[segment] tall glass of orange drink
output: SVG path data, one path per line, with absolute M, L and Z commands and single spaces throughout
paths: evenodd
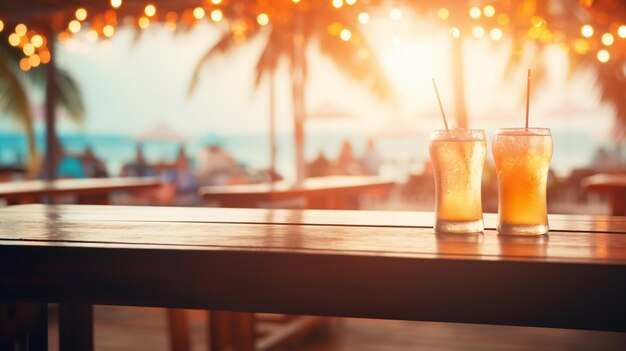
M 498 180 L 499 197 L 498 216 L 498 231 L 503 234 L 538 235 L 547 233 L 549 229 L 548 225 L 546 192 L 548 172 L 553 150 L 553 145 L 550 130 L 545 128 L 505 128 L 496 130 L 492 147 Z
M 434 168 L 436 205 L 435 215 L 436 219 L 434 227 L 435 231 L 453 233 L 471 233 L 480 232 L 484 229 L 482 213 L 481 192 L 482 171 L 486 152 L 485 130 L 452 129 L 450 130 L 439 130 L 431 132 L 430 147 L 430 157 Z

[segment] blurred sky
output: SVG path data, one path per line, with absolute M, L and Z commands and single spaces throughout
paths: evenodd
M 89 42 L 84 33 L 58 46 L 58 63 L 75 77 L 83 92 L 87 108 L 86 122 L 80 127 L 62 120 L 60 127 L 62 131 L 84 133 L 114 133 L 136 135 L 158 123 L 165 122 L 184 134 L 198 136 L 207 134 L 260 133 L 267 131 L 268 111 L 267 81 L 256 91 L 253 86 L 254 67 L 263 44 L 262 39 L 249 42 L 227 55 L 214 60 L 211 66 L 203 69 L 201 82 L 193 96 L 187 94 L 192 72 L 198 60 L 218 39 L 220 27 L 203 22 L 187 33 L 172 34 L 160 25 L 151 25 L 136 41 L 134 30 L 122 29 L 109 41 Z M 386 13 L 375 14 L 363 29 L 393 86 L 393 101 L 383 102 L 352 81 L 347 80 L 328 58 L 320 55 L 314 47 L 308 52 L 311 61 L 310 78 L 306 91 L 308 112 L 313 112 L 329 104 L 352 115 L 354 119 L 337 121 L 308 121 L 307 132 L 328 132 L 349 130 L 366 134 L 378 131 L 393 133 L 397 130 L 409 129 L 428 130 L 442 127 L 430 78 L 436 77 L 447 113 L 452 117 L 454 110 L 449 54 L 450 44 L 448 30 L 433 21 L 414 17 L 405 12 L 399 21 L 391 21 Z M 476 39 L 470 37 L 464 42 L 466 98 L 471 127 L 493 129 L 500 127 L 522 126 L 524 115 L 523 98 L 525 89 L 526 65 L 507 77 L 504 72 L 510 45 L 506 40 L 495 43 L 488 38 Z M 599 93 L 595 88 L 593 71 L 581 71 L 568 82 L 566 55 L 556 48 L 544 59 L 549 60 L 551 69 L 548 79 L 542 87 L 533 86 L 534 95 L 531 104 L 531 125 L 549 127 L 557 130 L 584 131 L 602 136 L 611 128 L 613 121 L 612 107 L 599 103 Z M 290 132 L 292 127 L 290 79 L 284 65 L 277 76 L 277 114 L 279 132 Z M 42 97 L 39 93 L 33 110 L 40 119 L 42 114 Z M 0 122 L 0 130 L 18 130 L 5 120 Z

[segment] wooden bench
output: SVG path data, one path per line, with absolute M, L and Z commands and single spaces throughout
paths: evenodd
M 321 211 L 97 206 L 73 205 L 61 206 L 25 205 L 0 209 L 0 300 L 66 304 L 69 315 L 60 326 L 62 350 L 89 350 L 91 346 L 89 305 L 98 304 L 203 309 L 215 311 L 253 312 L 549 327 L 617 331 L 626 330 L 626 217 L 550 215 L 550 236 L 530 237 L 499 236 L 494 230 L 495 215 L 486 215 L 486 231 L 479 235 L 457 235 L 435 234 L 431 227 L 433 213 L 413 212 Z

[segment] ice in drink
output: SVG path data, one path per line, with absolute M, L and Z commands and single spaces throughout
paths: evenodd
M 552 138 L 549 129 L 541 128 L 509 128 L 505 129 L 498 129 L 495 134 L 492 148 L 498 179 L 499 198 L 498 213 L 498 231 L 503 234 L 524 234 L 529 235 L 544 234 L 548 232 L 547 204 L 546 196 L 547 178 L 553 150 Z
M 482 173 L 486 150 L 484 130 L 451 129 L 431 132 L 430 155 L 434 170 L 436 207 L 435 212 L 436 220 L 434 228 L 438 232 L 465 233 L 480 232 L 484 229 L 482 213 L 481 192 Z

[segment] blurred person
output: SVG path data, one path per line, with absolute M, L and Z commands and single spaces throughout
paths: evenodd
M 337 162 L 337 167 L 341 175 L 358 175 L 360 172 L 360 166 L 358 160 L 353 156 L 352 146 L 348 140 L 344 140 Z
M 226 185 L 241 182 L 240 177 L 242 173 L 241 167 L 237 164 L 235 160 L 228 152 L 218 145 L 211 145 L 199 153 L 197 160 L 197 178 L 201 184 L 216 185 Z
M 143 152 L 142 144 L 138 144 L 136 148 L 134 160 L 127 163 L 123 166 L 121 172 L 121 176 L 126 177 L 140 177 L 151 176 L 155 174 L 150 168 L 146 161 Z
M 370 175 L 374 176 L 379 175 L 379 170 L 382 163 L 382 158 L 376 149 L 375 144 L 373 139 L 369 138 L 367 142 L 366 150 L 361 158 L 360 162 L 360 166 L 362 173 L 366 175 Z
M 308 169 L 308 173 L 307 171 L 308 176 L 313 177 L 327 176 L 331 174 L 331 164 L 328 158 L 327 159 L 322 150 L 318 154 L 318 155 L 314 161 L 309 164 Z
M 172 164 L 173 168 L 169 178 L 175 185 L 177 192 L 182 193 L 196 192 L 196 179 L 194 174 L 191 169 L 190 159 L 187 155 L 186 150 L 184 145 L 180 145 L 178 151 L 176 158 Z
M 94 154 L 91 146 L 87 146 L 81 158 L 82 166 L 86 177 L 92 178 L 96 178 L 109 177 L 105 166 L 103 162 L 99 159 Z

